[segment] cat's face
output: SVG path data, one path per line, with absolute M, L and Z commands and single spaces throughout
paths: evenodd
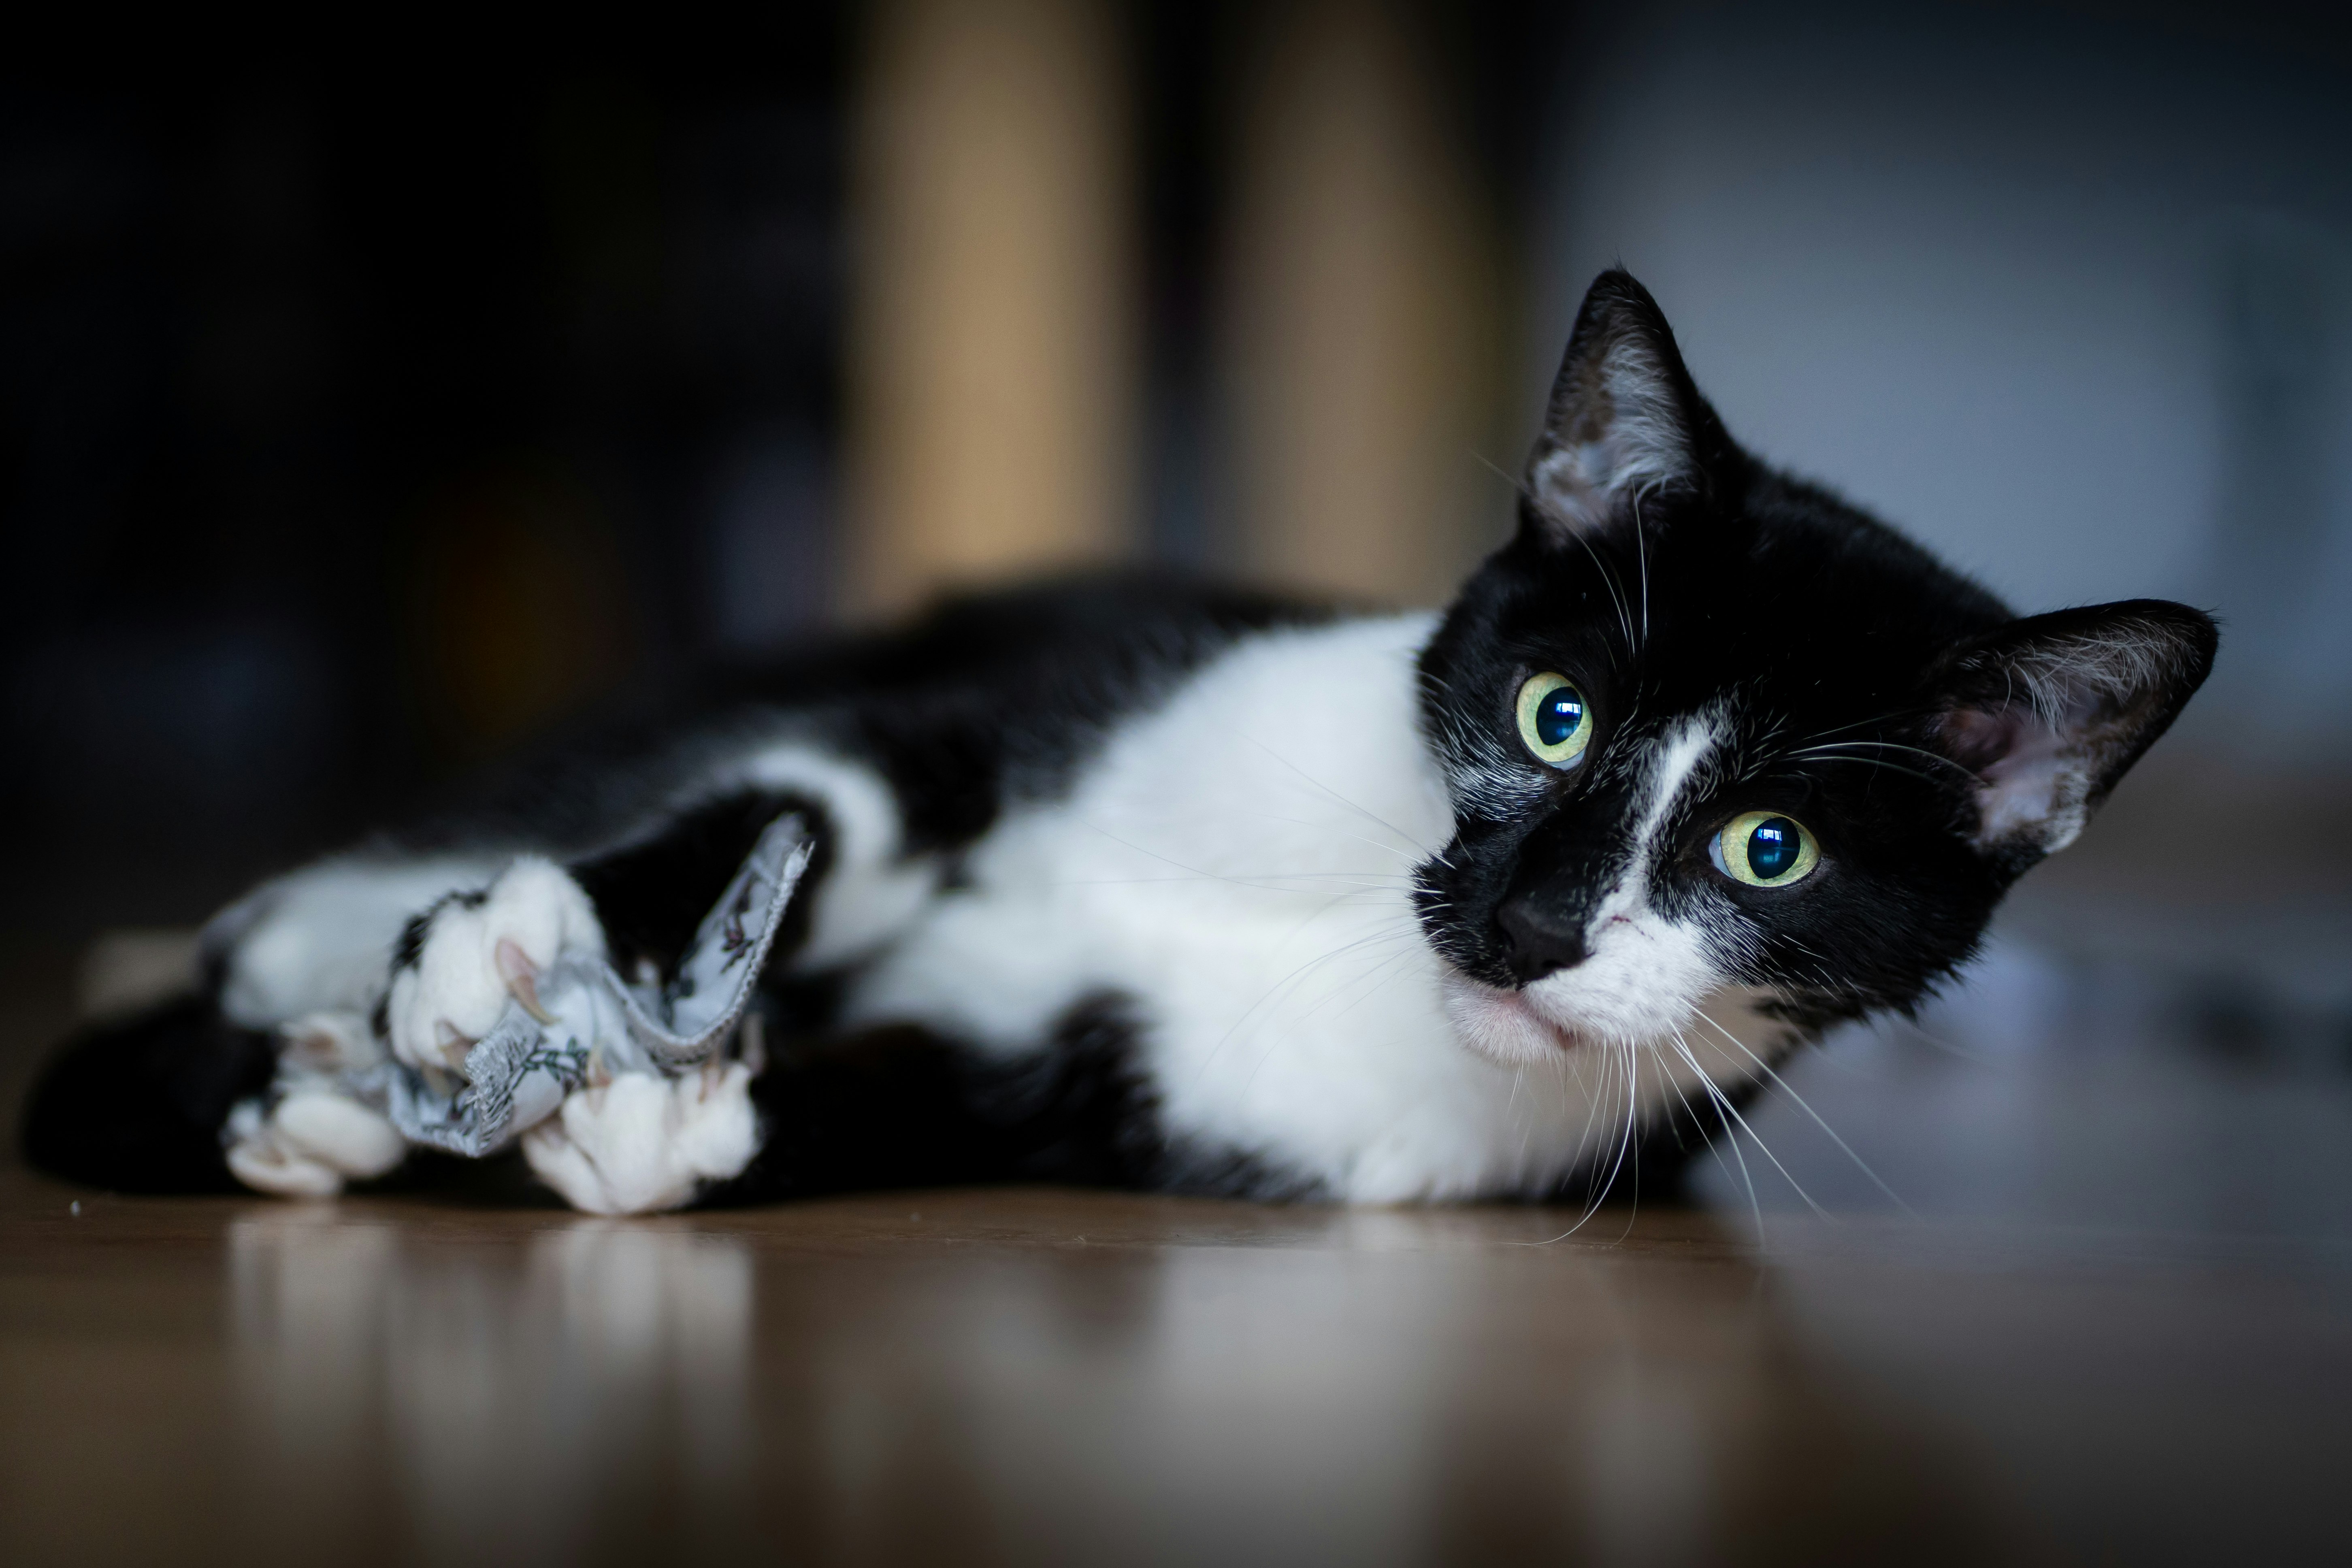
M 1423 658 L 1425 722 L 1452 786 L 1456 836 L 1419 874 L 1421 921 L 1448 968 L 1449 1006 L 1466 1043 L 1502 1060 L 1538 1060 L 1588 1044 L 1652 1044 L 1691 1027 L 1706 997 L 1727 985 L 1759 987 L 1791 1021 L 1811 1025 L 1913 1003 L 1972 952 L 1998 900 L 2023 868 L 2064 843 L 2204 679 L 2215 645 L 2210 619 L 2182 606 L 2145 600 L 2018 620 L 1994 598 L 1855 509 L 1766 469 L 1735 447 L 1693 387 L 1657 307 L 1631 278 L 1612 272 L 1589 295 L 1529 471 L 1518 535 L 1473 576 Z

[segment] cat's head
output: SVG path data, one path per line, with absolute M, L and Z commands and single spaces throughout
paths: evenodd
M 1763 987 L 1790 1019 L 1809 1025 L 1912 1004 L 1973 952 L 1998 900 L 2022 870 L 2072 840 L 2121 775 L 2164 731 L 2207 675 L 2217 642 L 2210 617 L 2171 602 L 2135 600 L 2018 618 L 1993 596 L 1850 504 L 1767 468 L 1736 446 L 1694 385 L 1656 303 L 1630 275 L 1612 270 L 1588 294 L 1526 475 L 1517 534 L 1470 580 L 1423 658 L 1425 721 L 1451 785 L 1455 837 L 1420 873 L 1419 918 L 1448 967 L 1449 1004 L 1465 1041 L 1501 1059 L 1536 1059 L 1583 1043 L 1648 1043 L 1689 1025 L 1704 998 L 1725 985 Z

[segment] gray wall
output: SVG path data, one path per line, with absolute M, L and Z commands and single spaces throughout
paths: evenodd
M 1832 6 L 1673 7 L 1590 40 L 1570 65 L 1538 269 L 1538 339 L 1556 346 L 1592 272 L 1620 258 L 1656 292 L 1696 374 L 1737 436 L 1769 458 L 1839 485 L 2029 610 L 2143 594 L 2218 608 L 2231 626 L 2224 662 L 2196 723 L 2242 742 L 2247 761 L 2306 763 L 2352 752 L 2352 81 L 2331 43 L 2285 28 L 2097 20 L 2046 8 L 1922 8 L 1895 17 Z M 1530 410 L 1551 364 L 1527 367 Z

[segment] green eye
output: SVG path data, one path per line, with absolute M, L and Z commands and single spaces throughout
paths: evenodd
M 1550 766 L 1565 768 L 1581 755 L 1589 743 L 1593 728 L 1584 696 L 1571 681 L 1558 673 L 1543 672 L 1529 679 L 1521 686 L 1517 701 L 1517 721 L 1521 740 L 1537 758 Z
M 1790 817 L 1770 812 L 1748 812 L 1736 817 L 1723 828 L 1711 847 L 1711 857 L 1717 868 L 1739 882 L 1754 887 L 1779 888 L 1798 882 L 1815 870 L 1819 858 L 1814 837 Z

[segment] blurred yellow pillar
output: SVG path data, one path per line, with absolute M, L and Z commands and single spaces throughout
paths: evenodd
M 1281 584 L 1381 600 L 1431 603 L 1447 595 L 1488 541 L 1479 526 L 1496 514 L 1494 479 L 1478 463 L 1496 423 L 1502 284 L 1496 247 L 1466 158 L 1450 136 L 1428 50 L 1415 48 L 1391 7 L 1374 0 L 1313 0 L 1267 11 L 1240 125 L 1238 184 L 1226 258 L 1221 363 L 1228 495 L 1222 551 L 1249 575 Z
M 852 616 L 898 612 L 940 590 L 1125 556 L 1134 547 L 1139 354 L 1129 113 L 1113 16 L 1100 0 L 885 0 L 874 7 L 853 159 L 854 302 L 847 356 L 847 497 L 843 596 Z

